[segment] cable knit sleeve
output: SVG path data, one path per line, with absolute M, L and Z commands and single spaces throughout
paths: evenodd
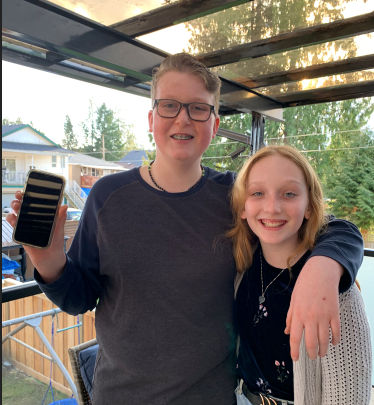
M 298 362 L 294 362 L 294 379 L 295 405 L 306 405 L 310 404 L 323 405 L 368 405 L 370 401 L 371 387 L 372 352 L 369 325 L 362 296 L 355 284 L 349 290 L 339 296 L 340 303 L 341 337 L 340 343 L 336 346 L 330 345 L 327 355 L 316 360 L 310 360 L 306 352 L 304 336 L 300 348 L 300 358 Z

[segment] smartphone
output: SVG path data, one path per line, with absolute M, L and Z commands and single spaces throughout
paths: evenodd
M 24 193 L 13 234 L 13 240 L 17 243 L 24 245 L 42 249 L 47 249 L 51 244 L 55 227 L 57 220 L 57 213 L 62 201 L 66 182 L 65 177 L 33 169 L 28 172 L 26 183 L 24 187 Z

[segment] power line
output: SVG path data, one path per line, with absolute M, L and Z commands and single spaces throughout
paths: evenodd
M 308 151 L 299 150 L 300 153 L 319 152 L 326 152 L 335 151 L 346 150 L 365 149 L 374 148 L 374 146 L 365 146 L 363 147 L 340 148 L 331 149 L 315 150 L 306 150 Z M 204 159 L 219 159 L 230 158 L 232 157 L 228 155 L 226 156 L 205 157 L 202 157 L 202 161 Z M 129 160 L 123 161 L 125 160 L 117 161 L 110 161 L 111 163 L 115 163 L 119 162 L 124 163 L 138 162 L 142 162 L 143 160 L 136 160 L 132 159 L 134 160 Z M 251 157 L 248 155 L 241 155 L 238 157 Z M 144 159 L 144 160 L 148 160 L 149 159 Z
M 300 151 L 301 153 L 316 152 L 326 152 L 331 151 L 348 150 L 361 149 L 365 149 L 374 148 L 374 146 L 362 146 L 364 147 L 360 147 L 342 148 L 330 149 L 318 150 Z
M 315 133 L 309 134 L 293 135 L 282 137 L 266 138 L 266 140 L 273 140 L 293 138 L 297 137 L 314 136 L 328 135 L 331 136 L 342 133 L 353 132 L 365 132 L 368 130 L 372 130 L 372 128 L 365 128 L 367 129 L 350 130 L 340 131 L 336 131 L 333 133 L 327 134 L 329 133 Z
M 110 150 L 110 152 L 118 152 L 116 153 L 123 152 L 140 151 L 144 151 L 144 149 L 132 149 L 130 150 L 120 150 L 114 151 Z M 99 151 L 95 152 L 90 152 L 80 153 L 86 155 L 93 154 L 102 154 L 102 151 Z M 105 150 L 108 151 L 108 149 Z M 81 152 L 77 152 L 79 153 Z
M 326 152 L 335 151 L 346 150 L 365 149 L 374 148 L 374 146 L 364 146 L 362 147 L 341 148 L 330 149 L 314 150 L 306 150 L 308 151 L 299 150 L 300 153 L 319 152 Z M 242 155 L 239 157 L 249 157 L 249 155 Z

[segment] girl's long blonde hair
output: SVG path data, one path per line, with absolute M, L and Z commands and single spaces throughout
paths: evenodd
M 296 164 L 302 172 L 307 186 L 310 212 L 310 217 L 308 220 L 304 219 L 303 223 L 298 232 L 300 241 L 300 245 L 298 247 L 287 260 L 288 267 L 290 270 L 290 260 L 304 250 L 313 248 L 317 237 L 322 230 L 327 221 L 325 213 L 322 187 L 319 178 L 308 161 L 298 150 L 293 147 L 285 145 L 279 146 L 271 146 L 265 147 L 247 160 L 240 171 L 234 184 L 231 196 L 231 203 L 234 219 L 234 224 L 231 230 L 226 234 L 233 240 L 233 250 L 237 268 L 237 271 L 241 272 L 247 269 L 252 263 L 254 249 L 258 242 L 258 238 L 252 231 L 248 225 L 247 220 L 241 218 L 247 198 L 248 180 L 250 171 L 257 162 L 266 157 L 278 154 Z

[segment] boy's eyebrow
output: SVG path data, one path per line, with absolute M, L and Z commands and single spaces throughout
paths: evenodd
M 191 103 L 198 103 L 209 104 L 209 102 L 205 100 L 205 99 L 198 96 L 196 96 L 195 98 L 194 96 L 194 101 L 191 101 Z M 176 98 L 164 97 L 159 99 L 170 100 L 181 102 L 180 101 L 175 99 Z

